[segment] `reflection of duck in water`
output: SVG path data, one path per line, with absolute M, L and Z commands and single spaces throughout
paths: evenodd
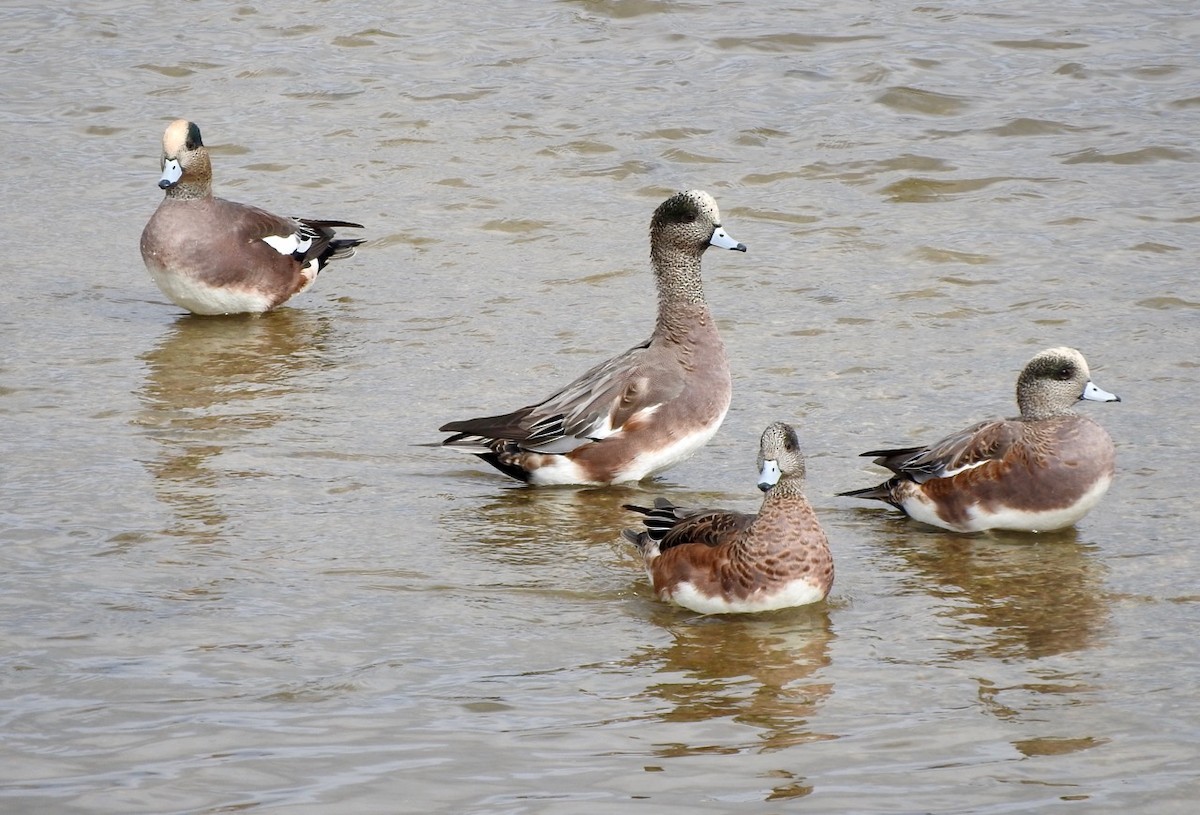
M 176 320 L 171 331 L 158 346 L 141 356 L 150 369 L 142 397 L 148 408 L 208 408 L 240 399 L 253 399 L 290 389 L 282 385 L 293 372 L 314 363 L 314 356 L 299 352 L 320 349 L 322 340 L 330 333 L 330 319 L 284 309 L 256 320 L 248 317 L 217 320 L 203 320 L 185 316 Z M 189 418 L 202 422 L 204 417 L 197 415 Z
M 657 596 L 702 614 L 762 612 L 823 601 L 830 589 L 834 574 L 833 559 L 823 530 L 803 491 L 805 464 L 794 428 L 778 421 L 763 432 L 758 457 L 760 487 L 768 492 L 757 515 L 724 511 L 680 509 L 661 499 L 650 509 L 629 505 L 629 509 L 645 514 L 645 531 L 626 530 L 624 535 L 638 547 Z
M 817 607 L 798 618 L 746 618 L 680 623 L 678 616 L 664 614 L 662 622 L 674 639 L 666 647 L 646 646 L 627 660 L 640 672 L 659 678 L 645 692 L 670 706 L 657 716 L 667 722 L 698 722 L 727 717 L 758 730 L 751 745 L 666 744 L 657 749 L 662 756 L 676 756 L 719 749 L 734 752 L 746 749 L 776 750 L 798 744 L 835 738 L 833 734 L 814 732 L 809 723 L 834 688 L 819 675 L 830 663 L 829 647 L 834 637 L 826 607 Z
M 540 570 L 526 576 L 560 587 L 577 581 L 579 577 L 557 572 L 558 568 L 577 569 L 581 563 L 596 565 L 596 549 L 609 547 L 613 539 L 612 531 L 627 516 L 621 502 L 639 493 L 618 487 L 599 489 L 565 489 L 547 490 L 505 489 L 488 496 L 483 502 L 455 506 L 441 516 L 438 525 L 450 538 L 470 548 L 476 556 L 509 565 L 538 566 Z
M 969 659 L 980 653 L 997 658 L 1035 658 L 1093 648 L 1108 622 L 1109 606 L 1104 587 L 1106 568 L 1093 557 L 1088 545 L 1079 543 L 1074 528 L 1048 534 L 1032 546 L 1025 535 L 999 532 L 984 540 L 965 539 L 947 534 L 932 535 L 918 548 L 903 548 L 900 552 L 920 576 L 908 579 L 933 597 L 944 615 L 961 622 L 963 635 L 954 649 L 955 656 Z
M 329 331 L 330 320 L 288 310 L 253 318 L 209 320 L 188 316 L 178 318 L 163 342 L 140 357 L 147 365 L 147 377 L 139 395 L 143 406 L 137 421 L 161 447 L 161 455 L 147 466 L 156 479 L 162 499 L 176 509 L 180 518 L 198 522 L 209 532 L 228 520 L 215 499 L 222 475 L 208 468 L 207 462 L 241 442 L 244 431 L 269 428 L 287 416 L 272 397 L 296 392 L 295 374 L 316 364 L 317 356 L 310 353 Z

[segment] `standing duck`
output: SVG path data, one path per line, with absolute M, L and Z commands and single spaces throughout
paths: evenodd
M 731 376 L 725 349 L 706 301 L 701 276 L 701 256 L 711 246 L 745 252 L 747 248 L 724 232 L 716 201 L 705 191 L 686 191 L 675 194 L 656 209 L 650 223 L 651 263 L 658 292 L 658 316 L 651 338 L 594 368 L 542 401 L 504 414 L 447 423 L 439 429 L 454 434 L 441 444 L 467 450 L 509 476 L 534 485 L 603 485 L 637 481 L 671 466 L 694 453 L 714 435 L 725 417 L 731 398 Z

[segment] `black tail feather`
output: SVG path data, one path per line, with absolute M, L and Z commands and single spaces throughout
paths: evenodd
M 869 500 L 878 500 L 899 508 L 892 494 L 892 489 L 901 479 L 893 478 L 876 486 L 836 493 L 837 496 L 859 498 Z

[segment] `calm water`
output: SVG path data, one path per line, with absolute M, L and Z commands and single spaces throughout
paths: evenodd
M 0 812 L 211 813 L 715 813 L 1191 813 L 1200 791 L 1200 581 L 1194 554 L 1200 510 L 1187 488 L 1200 463 L 1200 288 L 1196 281 L 1200 21 L 1190 0 L 1032 2 L 496 2 L 337 2 L 164 4 L 101 1 L 0 7 L 0 158 L 8 265 L 0 295 Z M 713 443 L 657 482 L 616 490 L 524 490 L 460 453 L 428 447 L 440 422 L 523 405 L 648 334 L 654 308 L 645 235 L 653 206 L 678 188 L 709 189 L 748 255 L 709 252 L 705 280 L 734 364 L 735 404 Z M 1075 529 L 1049 536 L 939 534 L 833 494 L 879 478 L 860 450 L 919 441 L 1013 408 L 1015 374 L 1035 351 L 1064 343 L 1085 351 L 1097 383 L 1125 401 L 1082 408 L 1107 425 L 1118 446 L 1119 478 L 1105 501 Z M 656 603 L 618 530 L 632 521 L 619 505 L 665 492 L 677 501 L 755 508 L 754 455 L 760 429 L 776 418 L 798 423 L 809 455 L 809 490 L 836 552 L 838 579 L 828 604 L 751 619 L 705 619 Z M 138 234 L 157 203 L 158 143 L 167 120 L 193 118 L 213 149 L 218 193 L 298 215 L 361 220 L 371 242 L 286 309 L 258 320 L 185 317 L 155 289 L 138 256 Z

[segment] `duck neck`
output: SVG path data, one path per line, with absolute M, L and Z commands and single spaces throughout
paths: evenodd
M 175 160 L 181 162 L 185 169 L 183 175 L 175 185 L 166 190 L 166 198 L 178 200 L 193 200 L 212 197 L 212 175 L 211 162 L 207 151 L 202 148 L 190 154 L 176 156 Z M 163 159 L 164 167 L 168 157 L 164 155 Z
M 764 503 L 774 503 L 781 500 L 794 498 L 803 494 L 803 479 L 792 475 L 782 477 L 771 489 Z
M 651 258 L 658 291 L 658 314 L 656 332 L 671 337 L 679 337 L 688 333 L 696 324 L 699 316 L 701 324 L 706 324 L 708 312 L 701 276 L 700 256 L 683 256 L 677 250 L 670 253 L 652 251 Z
M 1056 406 L 1047 404 L 1044 400 L 1035 397 L 1031 394 L 1023 393 L 1019 391 L 1017 400 L 1021 418 L 1027 421 L 1039 421 L 1064 416 L 1074 415 L 1074 411 L 1068 406 Z
M 788 547 L 780 543 L 790 540 L 788 529 L 795 519 L 790 512 L 779 511 L 783 505 L 803 496 L 803 485 L 801 479 L 785 479 L 776 484 L 769 492 L 756 518 L 743 541 L 745 554 L 750 555 L 761 554 Z
M 196 200 L 211 196 L 211 183 L 205 182 L 183 180 L 166 190 L 166 198 L 177 200 Z

